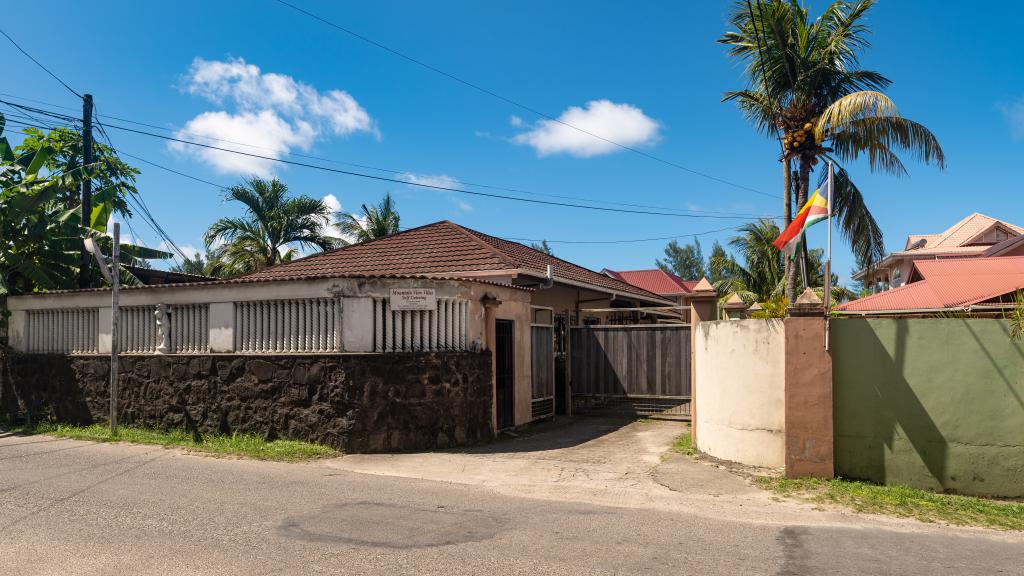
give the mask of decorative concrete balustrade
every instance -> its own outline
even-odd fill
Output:
[[[468,325],[469,302],[465,300],[450,298],[439,298],[435,310],[392,310],[387,300],[382,298],[375,298],[373,302],[374,352],[446,351],[469,350]]]
[[[278,296],[282,291],[260,286],[216,290],[135,291],[127,303],[121,306],[118,336],[118,352],[127,355],[228,353],[261,355],[301,353],[466,351],[478,347],[480,330],[469,298],[461,296],[459,288],[448,282],[436,297],[436,308],[425,310],[394,310],[378,286],[368,295],[348,296],[332,285],[319,293],[334,293],[328,296],[316,296],[309,286],[302,285],[306,298],[253,298],[260,296]],[[62,354],[105,354],[111,352],[112,314],[102,292],[50,294],[15,298],[11,321],[13,348],[24,352]],[[226,296],[238,297],[237,301],[217,302],[215,298]]]
[[[29,311],[25,320],[27,335],[25,348],[27,352],[40,353],[87,354],[97,352],[98,320],[98,309],[89,309],[58,308],[54,309]]]

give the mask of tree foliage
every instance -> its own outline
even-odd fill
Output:
[[[64,165],[59,158],[55,159],[56,149],[45,144],[14,149],[3,135],[4,119],[0,114],[0,294],[77,288],[83,238],[92,238],[106,254],[110,254],[113,240],[105,234],[106,216],[100,224],[95,217],[84,225],[76,194],[85,173],[97,174],[98,166]],[[121,244],[122,261],[127,264],[141,264],[147,259],[170,257],[166,252],[125,244]],[[98,196],[93,214],[111,213],[115,208],[116,195]],[[129,284],[138,282],[129,272],[123,272],[122,280]],[[97,273],[93,275],[95,286],[101,286],[102,276]]]
[[[529,247],[544,253],[545,255],[553,256],[554,254],[547,240],[543,240],[539,243],[531,243]]]
[[[870,171],[902,176],[908,173],[899,156],[901,151],[924,163],[944,167],[945,157],[936,137],[922,125],[901,116],[893,102],[881,92],[892,82],[880,73],[860,67],[859,56],[869,45],[867,38],[870,31],[864,20],[875,0],[837,1],[830,3],[818,18],[812,20],[803,3],[796,0],[766,0],[755,3],[737,2],[729,22],[733,28],[718,40],[729,47],[728,53],[743,64],[748,86],[744,89],[725,93],[725,100],[734,102],[758,131],[774,138],[780,132],[783,151],[779,159],[786,164],[786,182],[790,180],[788,167],[794,163],[796,208],[802,207],[810,194],[810,174],[821,159],[834,161],[836,175],[833,204],[842,234],[850,244],[859,265],[865,266],[884,256],[883,236],[861,193],[842,164],[866,157]],[[789,215],[789,188],[784,191]]]
[[[707,270],[704,259],[701,244],[695,236],[692,244],[680,245],[677,240],[670,241],[664,250],[665,260],[657,259],[655,264],[661,269],[672,273],[686,280],[698,280],[707,276]]]
[[[245,213],[242,217],[221,217],[209,227],[204,237],[207,247],[214,247],[215,257],[225,263],[220,275],[236,275],[259,270],[295,258],[297,248],[327,250],[341,246],[340,240],[327,234],[331,213],[330,209],[322,200],[303,195],[289,197],[287,185],[277,179],[250,178],[228,189],[225,194],[226,201],[242,203]]]
[[[349,213],[341,214],[339,220],[335,225],[344,236],[356,242],[363,242],[397,234],[400,230],[400,217],[391,194],[387,193],[377,205],[369,206],[365,204],[361,205],[362,215]]]

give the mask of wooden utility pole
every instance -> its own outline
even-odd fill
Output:
[[[82,159],[83,178],[81,192],[81,225],[88,228],[91,220],[92,204],[92,186],[87,167],[93,163],[93,142],[92,133],[93,99],[92,94],[85,94],[83,98]],[[83,246],[80,256],[79,288],[89,288],[91,283],[91,264],[89,254]]]

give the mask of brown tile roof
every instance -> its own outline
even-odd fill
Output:
[[[412,229],[387,237],[316,254],[250,274],[241,278],[257,281],[299,276],[313,277],[396,274],[441,275],[456,277],[463,274],[472,275],[484,272],[508,272],[511,276],[520,271],[543,278],[548,264],[553,265],[556,279],[585,284],[598,288],[637,296],[647,299],[662,299],[655,294],[520,244],[502,239],[446,221],[442,221]]]

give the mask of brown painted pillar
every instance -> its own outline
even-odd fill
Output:
[[[696,446],[697,430],[697,388],[695,364],[696,346],[698,335],[698,325],[702,322],[717,320],[717,304],[718,298],[717,293],[707,279],[703,277],[694,288],[688,299],[690,308],[691,341],[690,345],[691,397],[691,436],[694,447]]]
[[[832,478],[834,474],[834,452],[831,355],[824,347],[825,326],[824,309],[821,300],[811,291],[807,289],[788,310],[790,316],[784,319],[785,351],[785,475],[790,478],[805,477]]]
[[[490,352],[491,358],[491,369],[492,403],[491,407],[492,433],[497,434],[496,382],[496,309],[501,303],[494,294],[488,293],[481,298],[481,302],[484,307],[484,348]]]

